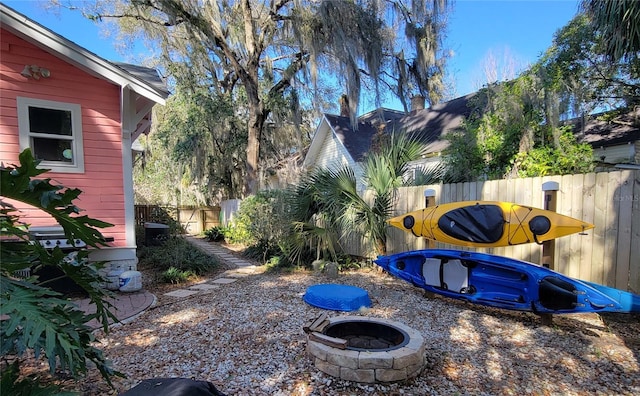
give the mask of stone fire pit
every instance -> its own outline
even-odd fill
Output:
[[[355,316],[343,316],[326,319],[323,325],[310,330],[307,351],[314,360],[315,367],[327,374],[345,380],[368,383],[399,381],[414,377],[420,373],[425,364],[425,340],[419,332],[403,324],[386,319]]]

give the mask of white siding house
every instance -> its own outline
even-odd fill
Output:
[[[369,150],[374,137],[381,129],[388,133],[395,131],[402,131],[419,135],[427,147],[430,154],[422,161],[415,164],[414,168],[418,169],[425,163],[433,164],[440,162],[439,155],[447,146],[447,142],[443,135],[460,127],[464,118],[470,114],[470,109],[467,104],[472,95],[468,95],[445,103],[439,104],[427,109],[414,101],[418,108],[408,113],[382,108],[365,114],[359,117],[357,128],[352,127],[348,114],[337,115],[325,114],[322,119],[316,131],[304,161],[303,166],[306,170],[316,168],[337,169],[346,165],[354,171],[358,185],[358,190],[365,189],[362,180],[362,161]]]

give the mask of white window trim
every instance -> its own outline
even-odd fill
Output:
[[[71,140],[74,163],[68,164],[56,161],[41,161],[37,168],[46,169],[50,169],[51,171],[63,173],[84,173],[84,159],[83,144],[82,123],[81,106],[77,104],[38,99],[22,97],[17,97],[17,105],[20,148],[21,151],[27,148],[31,148],[29,122],[29,107],[37,107],[57,110],[70,111],[72,115],[72,129],[73,135]]]

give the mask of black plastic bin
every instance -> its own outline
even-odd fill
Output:
[[[161,245],[168,239],[169,235],[169,226],[164,224],[156,223],[146,222],[144,223],[145,235],[145,245],[150,246],[157,246]]]

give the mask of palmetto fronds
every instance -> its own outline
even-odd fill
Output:
[[[386,250],[387,221],[391,216],[397,188],[407,183],[406,176],[410,162],[419,159],[424,153],[424,146],[416,138],[403,134],[393,134],[389,143],[376,152],[369,153],[363,164],[363,178],[367,189],[372,192],[371,198],[366,198],[357,191],[356,177],[353,170],[346,166],[336,169],[316,169],[306,176],[297,187],[293,195],[294,217],[299,220],[297,234],[304,233],[313,246],[317,246],[319,256],[325,251],[334,259],[340,241],[353,235],[367,237],[373,244],[378,254],[384,254]]]

